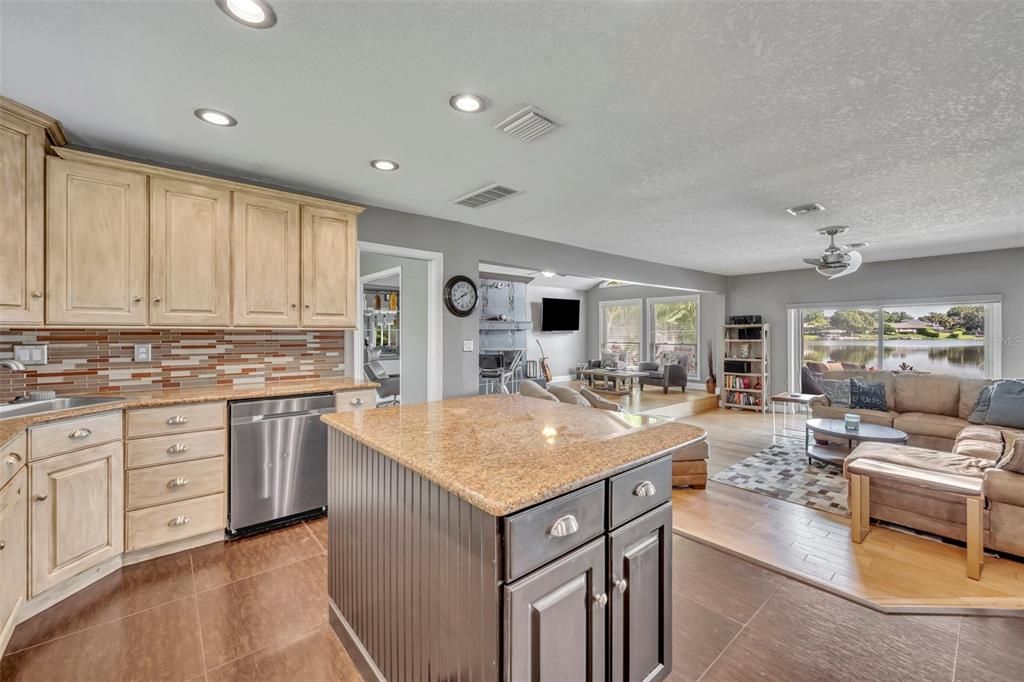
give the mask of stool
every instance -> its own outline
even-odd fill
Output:
[[[709,447],[705,438],[701,440],[678,449],[672,454],[672,487],[688,486],[695,489],[705,489],[707,482],[707,460],[709,453]]]
[[[984,499],[982,490],[983,480],[972,477],[941,473],[863,458],[847,462],[847,472],[849,476],[849,503],[852,520],[851,536],[854,543],[862,543],[870,531],[870,482],[872,478],[897,482],[962,497],[966,506],[966,575],[975,581],[980,579],[984,557],[983,517]]]

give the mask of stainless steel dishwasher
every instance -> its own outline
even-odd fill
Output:
[[[327,426],[320,421],[320,415],[335,411],[334,394],[325,394],[262,400],[230,402],[230,419],[229,504],[228,529],[231,534],[256,530],[325,510],[327,502]]]

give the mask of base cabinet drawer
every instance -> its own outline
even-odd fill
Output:
[[[148,466],[188,461],[227,455],[227,430],[213,430],[194,433],[186,433],[133,440],[126,442],[126,468],[131,469]]]
[[[609,479],[608,483],[610,528],[615,528],[657,507],[671,498],[671,479],[672,461],[669,455],[630,470]]]
[[[29,440],[30,460],[37,460],[109,442],[122,440],[122,411],[112,412],[73,419],[63,420],[29,428]]]
[[[225,460],[222,456],[205,459],[130,470],[126,473],[127,481],[127,507],[132,510],[225,491]]]
[[[131,551],[183,539],[224,528],[226,523],[225,494],[221,493],[214,495],[127,512],[126,549]]]
[[[17,472],[25,466],[27,459],[27,436],[23,433],[0,448],[0,489],[13,478]]]
[[[377,394],[375,390],[364,390],[362,391],[353,391],[339,392],[335,394],[337,412],[347,412],[356,411],[367,408],[372,408],[376,407],[376,400]]]
[[[525,680],[598,682],[606,680],[606,637],[607,611],[605,538],[603,536],[584,547],[504,588],[505,624],[504,640],[505,680],[509,682]]]
[[[188,404],[165,407],[128,410],[127,415],[127,437],[132,438],[182,433],[221,428],[226,428],[226,405],[223,401],[214,403]]]
[[[27,555],[28,551],[27,528],[27,471],[23,468],[7,486],[0,489],[0,642],[3,642],[13,629],[13,615],[19,604],[27,595]]]
[[[609,534],[609,569],[611,672],[610,679],[619,682],[654,682],[664,679],[671,670],[672,652],[672,584],[671,569],[672,523],[671,502],[656,509]]]

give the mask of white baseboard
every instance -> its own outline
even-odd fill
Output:
[[[552,377],[552,383],[556,383],[567,382],[575,379],[574,375],[560,375]]]

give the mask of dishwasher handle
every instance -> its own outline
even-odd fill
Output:
[[[240,425],[271,421],[283,419],[292,419],[308,417],[316,417],[325,414],[330,414],[337,410],[333,407],[314,410],[308,410],[241,417],[235,417],[231,419],[231,425]]]

